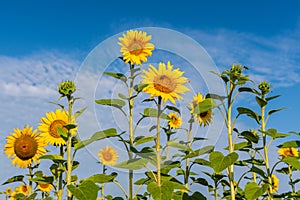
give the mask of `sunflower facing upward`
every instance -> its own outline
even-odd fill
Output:
[[[151,40],[152,36],[150,35],[147,36],[147,33],[145,32],[134,30],[129,30],[125,35],[124,33],[122,38],[119,38],[120,42],[118,43],[121,47],[120,51],[123,55],[123,60],[127,63],[141,65],[142,63],[147,61],[147,56],[151,56],[152,54],[152,50],[154,49],[154,45],[148,42]]]
[[[153,98],[155,96],[160,96],[164,102],[164,103],[168,100],[169,100],[174,104],[176,105],[175,99],[182,99],[181,95],[189,90],[184,84],[189,83],[188,79],[182,76],[184,72],[180,71],[179,68],[173,70],[173,65],[170,64],[169,60],[166,67],[166,63],[160,62],[157,70],[153,65],[149,65],[149,67],[148,71],[144,70],[143,69],[144,76],[142,76],[142,83],[147,84],[147,86],[142,90],[145,92],[150,94],[150,98]]]
[[[41,135],[37,133],[37,130],[33,130],[33,128],[28,126],[25,126],[23,130],[21,130],[17,128],[14,129],[14,131],[11,136],[7,136],[6,138],[7,142],[5,145],[4,150],[7,155],[12,158],[12,164],[15,165],[19,166],[21,168],[25,168],[32,164],[34,162],[39,162],[38,158],[40,157],[38,156],[44,155],[46,152],[45,148],[46,144],[44,141],[44,139]]]
[[[103,165],[111,166],[116,164],[118,158],[117,151],[111,147],[107,146],[106,148],[102,149],[101,148],[98,154],[100,161]]]
[[[201,127],[203,124],[204,126],[209,125],[212,119],[212,117],[213,113],[211,109],[199,114],[194,114],[195,119],[197,120]],[[193,100],[191,104],[190,105],[191,113],[194,113],[195,108],[197,107],[199,103],[203,102],[205,99],[205,97],[201,97],[203,96],[199,93],[193,97]]]
[[[41,124],[37,127],[39,128],[37,129],[41,131],[41,135],[44,137],[46,142],[51,144],[52,145],[57,146],[61,146],[66,144],[66,141],[60,136],[58,131],[58,127],[62,129],[67,132],[67,130],[64,126],[68,124],[68,117],[67,112],[63,110],[57,109],[56,112],[50,112],[46,113],[46,118],[42,117],[41,120]],[[75,128],[70,130],[71,134],[72,135],[76,135],[76,132],[77,128]],[[75,119],[73,117],[70,123],[74,124],[75,123]]]

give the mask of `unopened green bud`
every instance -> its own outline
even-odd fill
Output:
[[[264,82],[260,82],[258,86],[258,87],[261,91],[262,95],[264,95],[270,92],[271,92],[270,85],[271,84],[266,81],[262,81]]]
[[[76,90],[76,87],[74,82],[72,81],[63,81],[58,87],[58,91],[63,97],[66,96],[70,97]]]
[[[242,72],[242,65],[240,64],[232,64],[232,67],[230,71],[231,77],[235,77],[236,78],[240,76]]]

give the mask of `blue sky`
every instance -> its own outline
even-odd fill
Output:
[[[7,1],[1,3],[0,12],[0,89],[1,93],[0,106],[1,132],[2,138],[0,144],[5,144],[4,137],[16,127],[22,127],[26,124],[39,124],[39,119],[46,112],[56,108],[47,102],[56,100],[55,92],[57,84],[66,79],[74,79],[82,63],[87,56],[98,44],[114,35],[130,29],[142,27],[159,27],[171,29],[187,35],[202,45],[220,70],[234,62],[239,62],[250,67],[247,73],[256,81],[267,79],[272,83],[274,94],[283,94],[272,107],[287,107],[288,109],[273,117],[270,123],[270,127],[275,127],[282,132],[299,131],[298,123],[300,82],[300,1],[293,0],[285,2],[279,0],[269,1],[183,1],[153,1],[149,2],[131,1],[107,1],[103,3],[99,1],[55,1]],[[1,173],[0,183],[4,181],[7,173],[15,171],[9,164],[1,149],[0,161],[5,161],[6,172]],[[88,125],[82,125],[91,131],[98,131]]]

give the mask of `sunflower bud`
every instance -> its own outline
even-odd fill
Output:
[[[230,75],[231,79],[235,80],[239,78],[241,76],[242,70],[242,65],[240,64],[232,64],[232,67],[230,71]]]
[[[65,96],[69,97],[76,91],[76,87],[74,82],[72,81],[63,81],[58,87],[58,91],[63,97]]]
[[[259,83],[258,87],[261,91],[262,95],[264,95],[270,92],[271,92],[270,85],[271,84],[266,81],[262,81],[264,82],[260,82],[260,85]]]

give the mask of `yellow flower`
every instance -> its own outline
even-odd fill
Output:
[[[204,126],[209,125],[212,119],[213,112],[212,111],[212,110],[206,110],[208,111],[198,114],[194,114],[195,119],[197,120],[201,127],[203,124]],[[191,113],[194,113],[195,108],[197,107],[199,103],[203,102],[205,99],[205,97],[202,97],[201,93],[199,93],[193,97],[193,100],[191,104],[190,103]]]
[[[19,187],[19,193],[21,193],[25,195],[30,194],[31,189],[29,188],[31,187],[24,184],[21,184]]]
[[[12,194],[12,190],[9,186],[7,189],[6,187],[6,193],[5,191],[6,196],[8,196]]]
[[[271,177],[272,181],[272,188],[275,193],[278,189],[279,185],[279,180],[273,173]]]
[[[151,40],[152,36],[150,35],[147,36],[147,33],[145,32],[134,30],[129,30],[125,35],[124,33],[122,38],[119,38],[120,42],[118,43],[121,47],[120,51],[123,55],[123,60],[127,63],[141,65],[142,63],[147,61],[147,56],[151,56],[152,54],[152,50],[154,50],[154,45],[148,42]]]
[[[180,117],[176,115],[178,114],[175,113],[171,113],[168,115],[170,119],[168,120],[168,124],[169,124],[171,128],[175,129],[179,128],[182,124],[182,121]]]
[[[170,64],[170,60],[169,62],[168,60],[167,67],[165,63],[160,62],[157,70],[153,65],[149,65],[149,71],[143,70],[144,76],[142,76],[142,83],[147,84],[147,86],[142,90],[145,92],[151,94],[150,98],[153,98],[155,96],[160,96],[165,103],[168,99],[169,100],[174,104],[176,104],[175,99],[182,99],[181,94],[186,92],[190,90],[187,87],[182,84],[184,84],[188,83],[188,79],[182,76],[184,72],[180,71],[179,68],[173,70],[173,65]]]
[[[106,148],[100,150],[98,154],[100,161],[103,165],[107,165],[111,166],[115,164],[116,164],[116,162],[118,158],[117,151],[111,147],[107,146]]]
[[[58,131],[58,127],[62,129],[66,132],[68,131],[64,126],[68,124],[68,115],[66,111],[64,110],[57,109],[56,112],[50,112],[46,113],[46,118],[42,117],[41,122],[38,128],[41,132],[41,134],[45,139],[46,142],[51,144],[52,145],[57,146],[61,146],[66,144],[66,141],[60,136]],[[72,135],[76,135],[77,128],[75,128],[70,130],[71,134]],[[72,116],[71,123],[71,124],[75,124],[75,120]]]
[[[18,193],[19,192],[13,191],[15,192],[12,192],[10,199],[11,200],[15,200],[15,198]]]
[[[52,184],[48,183],[43,183],[45,184],[39,183],[37,187],[38,187],[38,189],[42,192],[49,193],[53,187]]]
[[[39,162],[38,158],[46,153],[46,150],[44,148],[46,145],[43,138],[40,134],[37,133],[37,130],[33,130],[32,127],[26,126],[25,126],[23,130],[21,130],[17,128],[14,129],[14,131],[11,136],[7,136],[6,138],[7,142],[5,145],[4,150],[8,157],[12,159],[12,164],[15,165],[19,166],[21,168],[25,168],[32,164],[34,162]]]
[[[278,150],[279,155],[285,157],[298,157],[299,155],[298,149],[291,147],[289,148],[282,148]]]

